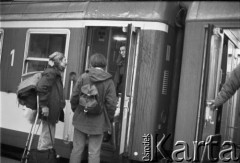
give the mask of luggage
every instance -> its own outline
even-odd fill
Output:
[[[37,96],[37,114],[34,122],[32,126],[29,134],[27,140],[25,148],[21,159],[21,163],[55,163],[59,162],[57,160],[56,152],[54,148],[53,149],[43,150],[31,149],[32,142],[35,134],[37,133],[38,129],[36,130],[38,120],[39,116],[39,96]],[[48,126],[49,128],[52,144],[53,144],[52,134],[51,133],[50,126]],[[40,127],[40,123],[39,122],[38,128]]]
[[[32,149],[30,152],[29,159],[28,157],[27,163],[58,163],[58,161],[56,157],[56,151],[53,149],[44,150],[44,151],[42,150],[40,151],[36,149]]]
[[[27,107],[28,108],[30,108],[34,110],[37,108],[37,103],[36,98],[37,100],[37,91],[36,89],[38,81],[41,79],[42,75],[42,73],[40,72],[38,72],[34,74],[29,74],[33,76],[27,77],[19,84],[17,91],[17,96],[19,104],[20,104]]]

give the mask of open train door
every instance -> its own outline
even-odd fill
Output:
[[[127,38],[126,53],[126,57],[127,63],[125,66],[125,76],[124,89],[121,96],[120,119],[120,131],[121,129],[120,136],[120,140],[118,146],[119,150],[119,154],[124,157],[125,157],[129,156],[130,148],[130,142],[129,141],[131,137],[132,122],[133,114],[134,103],[135,95],[134,97],[136,78],[136,73],[138,58],[139,35],[139,29],[132,26],[132,24],[129,24],[126,29],[127,29]]]
[[[222,29],[214,27],[213,25],[209,25],[205,33],[205,47],[204,51],[203,72],[204,74],[202,78],[203,85],[202,96],[201,94],[203,100],[200,104],[201,110],[200,117],[197,130],[196,136],[196,140],[201,140],[205,141],[205,145],[202,152],[201,162],[206,163],[218,158],[218,154],[220,150],[221,138],[220,132],[221,114],[218,109],[214,110],[210,108],[211,100],[215,99],[220,88],[221,82],[222,71],[221,65],[222,67],[223,47],[223,34]],[[206,143],[211,143],[214,142],[215,144],[212,150],[213,152],[210,157],[209,154]]]

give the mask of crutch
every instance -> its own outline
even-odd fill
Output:
[[[39,97],[37,94],[37,112],[35,120],[32,126],[29,134],[27,140],[23,154],[21,159],[21,163],[27,163],[27,158],[30,152],[31,147],[34,135],[35,132],[37,132],[40,126],[41,123],[40,122],[37,130],[37,131],[36,131],[35,130],[39,116]]]
[[[28,136],[24,150],[21,160],[21,163],[24,163],[26,159],[26,154],[29,142],[31,134],[33,127],[34,124],[32,124],[30,132],[28,135]]]

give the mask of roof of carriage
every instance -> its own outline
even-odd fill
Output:
[[[187,16],[186,21],[194,21],[213,20],[236,20],[240,22],[240,2],[238,1],[196,1],[198,2],[194,2],[190,5]]]
[[[0,19],[1,21],[18,20],[49,20],[80,19],[120,20],[148,21],[159,22],[163,22],[169,24],[173,24],[175,19],[176,12],[178,11],[179,7],[178,2],[160,2],[152,1],[142,2],[144,1],[138,2],[135,1],[129,2],[81,2],[71,1],[73,2],[10,2],[0,3],[1,10]]]

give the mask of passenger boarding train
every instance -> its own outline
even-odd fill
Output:
[[[240,61],[240,2],[192,2],[187,5],[177,2],[158,1],[122,2],[88,2],[67,1],[63,2],[45,1],[13,1],[11,2],[1,2],[0,25],[1,97],[1,144],[13,147],[24,148],[31,125],[25,118],[28,108],[19,105],[17,100],[16,91],[20,82],[30,75],[44,70],[48,62],[48,57],[52,52],[59,51],[65,54],[68,61],[68,65],[63,77],[66,101],[65,114],[65,123],[59,122],[57,126],[55,145],[56,151],[61,157],[69,158],[72,147],[73,129],[71,122],[73,114],[69,102],[72,89],[77,79],[88,67],[89,57],[96,52],[104,54],[107,59],[107,71],[114,76],[116,69],[116,60],[119,54],[119,47],[125,44],[127,63],[125,67],[124,86],[120,100],[120,115],[116,117],[112,125],[113,129],[111,140],[102,144],[101,160],[108,162],[132,162],[136,161],[175,162],[182,158],[181,162],[189,162],[193,161],[194,142],[204,141],[213,139],[220,143],[214,148],[215,153],[219,153],[223,150],[222,142],[229,140],[236,145],[236,152],[239,152],[240,138],[240,96],[239,91],[226,103],[215,111],[210,109],[208,101],[213,100],[230,73]],[[200,162],[207,162],[205,146],[203,145],[198,152]],[[189,147],[187,152],[184,144],[176,145],[180,141],[184,141]],[[193,158],[183,158],[184,151]],[[32,144],[36,146],[38,136]]]

